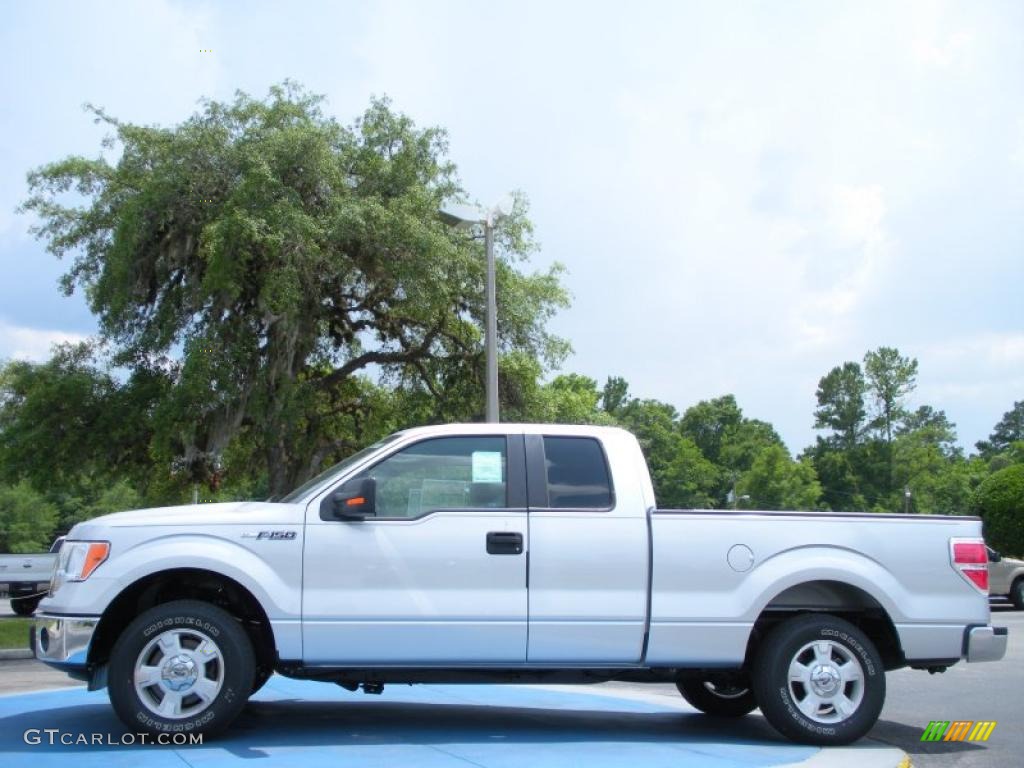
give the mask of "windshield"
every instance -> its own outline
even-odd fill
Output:
[[[401,433],[395,433],[355,453],[320,473],[307,481],[276,501],[283,503],[291,503],[296,502],[309,495],[311,491],[319,486],[327,484],[336,476],[342,473],[348,468],[360,461],[368,455],[393,442],[399,437]]]

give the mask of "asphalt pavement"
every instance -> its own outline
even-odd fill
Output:
[[[869,737],[905,750],[917,768],[989,768],[996,766],[1024,766],[1024,619],[1024,612],[1014,610],[1007,604],[993,607],[992,625],[1009,627],[1008,651],[1003,660],[995,663],[957,664],[941,674],[931,675],[924,671],[900,670],[887,675],[887,699],[882,715]],[[997,721],[997,725],[986,743],[950,742],[920,742],[921,733],[931,720]]]

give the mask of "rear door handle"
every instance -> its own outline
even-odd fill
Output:
[[[524,545],[524,539],[522,533],[508,532],[489,532],[486,536],[486,549],[488,554],[499,555],[518,555],[523,553]]]

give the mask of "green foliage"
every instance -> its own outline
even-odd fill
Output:
[[[814,468],[809,461],[794,461],[782,445],[769,445],[757,454],[750,468],[738,481],[736,491],[739,496],[750,496],[749,500],[743,500],[742,506],[746,508],[773,510],[813,509],[817,507],[822,493]]]
[[[863,368],[853,361],[834,368],[819,381],[815,427],[832,431],[804,453],[815,467],[823,489],[823,503],[833,510],[863,509],[963,514],[969,505],[969,496],[980,480],[980,464],[966,460],[956,445],[956,429],[943,412],[924,405],[909,412],[904,401],[916,386],[918,361],[901,355],[896,348],[882,347],[865,355]],[[864,402],[870,400],[871,419]]]
[[[1024,400],[1015,402],[1012,409],[1006,412],[997,424],[988,439],[980,441],[975,445],[982,457],[989,459],[1008,450],[1016,443],[1024,442]]]
[[[713,505],[713,493],[718,481],[719,472],[716,466],[706,459],[697,445],[679,430],[679,414],[673,406],[656,400],[628,399],[628,388],[623,380],[612,378],[605,384],[603,400],[606,405],[614,402],[615,393],[620,394],[615,409],[616,422],[637,436],[647,459],[658,504],[663,507],[678,508],[706,508]]]
[[[0,552],[25,553],[45,551],[49,548],[57,521],[57,508],[52,504],[47,502],[44,497],[33,489],[26,480],[13,485],[0,486]]]
[[[601,404],[604,411],[614,416],[618,414],[622,408],[629,400],[629,389],[627,381],[621,377],[609,377],[602,391],[601,400]]]
[[[27,477],[37,488],[66,487],[80,475],[95,476],[116,465],[121,476],[137,477],[147,462],[149,435],[146,413],[163,391],[159,377],[142,367],[126,384],[120,384],[96,365],[93,349],[87,344],[57,346],[51,360],[42,364],[14,361],[0,367],[0,477],[9,483]]]
[[[709,491],[714,506],[725,506],[727,497],[738,477],[750,469],[758,455],[768,447],[784,447],[781,439],[772,426],[765,422],[745,417],[732,394],[701,402],[687,409],[680,421],[679,428],[683,436],[693,441],[705,458],[717,468],[716,479]]]
[[[867,384],[859,364],[855,362],[848,362],[834,368],[820,380],[816,394],[818,406],[815,411],[815,428],[820,429],[831,429],[838,443],[847,448],[853,447],[861,437],[866,418],[865,399]]]
[[[995,472],[980,484],[974,496],[975,506],[983,521],[986,540],[991,546],[1006,555],[1019,556],[1024,555],[1024,464],[1018,464]]]
[[[258,450],[270,492],[283,492],[364,440],[361,434],[336,432],[337,422],[374,421],[366,435],[388,420],[371,417],[382,396],[354,379],[374,369],[390,387],[406,394],[411,414],[479,418],[483,410],[479,387],[484,290],[483,242],[443,223],[437,212],[445,202],[464,198],[441,128],[420,128],[379,99],[350,127],[322,114],[322,99],[287,81],[261,100],[239,93],[232,102],[206,102],[201,111],[174,128],[132,125],[91,107],[121,150],[116,162],[74,156],[42,167],[29,174],[30,196],[22,207],[38,216],[36,232],[54,255],[74,257],[62,284],[67,292],[83,288],[116,363],[138,376],[162,358],[166,390],[153,409],[148,453],[160,464],[177,467],[178,479],[159,478],[154,487],[171,496],[197,481],[215,486],[233,441],[243,434]],[[506,355],[521,351],[547,369],[563,360],[569,346],[546,330],[546,321],[568,302],[557,265],[546,272],[525,273],[518,268],[535,246],[522,198],[497,231],[499,343]],[[84,207],[62,202],[69,189],[88,200]],[[180,344],[182,359],[169,359]]]
[[[597,388],[596,380],[576,374],[565,374],[556,377],[542,388],[538,411],[534,414],[536,421],[551,423],[584,424],[613,424],[614,420],[599,408],[601,393]]]
[[[680,426],[683,434],[689,438],[698,446],[705,457],[714,463],[719,463],[730,432],[736,429],[743,420],[742,413],[733,395],[728,395],[699,403],[687,409],[682,418]]]
[[[651,471],[659,505],[669,508],[713,508],[716,501],[714,495],[721,474],[719,468],[705,458],[693,441],[681,436],[675,444],[674,451],[667,459],[658,461]]]
[[[864,359],[864,369],[869,388],[874,400],[875,417],[871,425],[881,431],[887,442],[891,442],[893,432],[899,419],[904,415],[903,400],[915,388],[918,365],[917,360],[902,356],[896,348],[880,347],[876,350],[867,352]]]

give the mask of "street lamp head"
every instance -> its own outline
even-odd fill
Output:
[[[461,205],[452,205],[438,211],[439,216],[446,225],[459,229],[467,229],[483,222],[483,218],[482,214],[478,208]]]
[[[488,209],[479,206],[454,202],[439,210],[440,217],[446,224],[458,228],[466,228],[479,224],[493,227],[499,219],[509,216],[514,208],[515,199],[512,194],[508,194]]]

